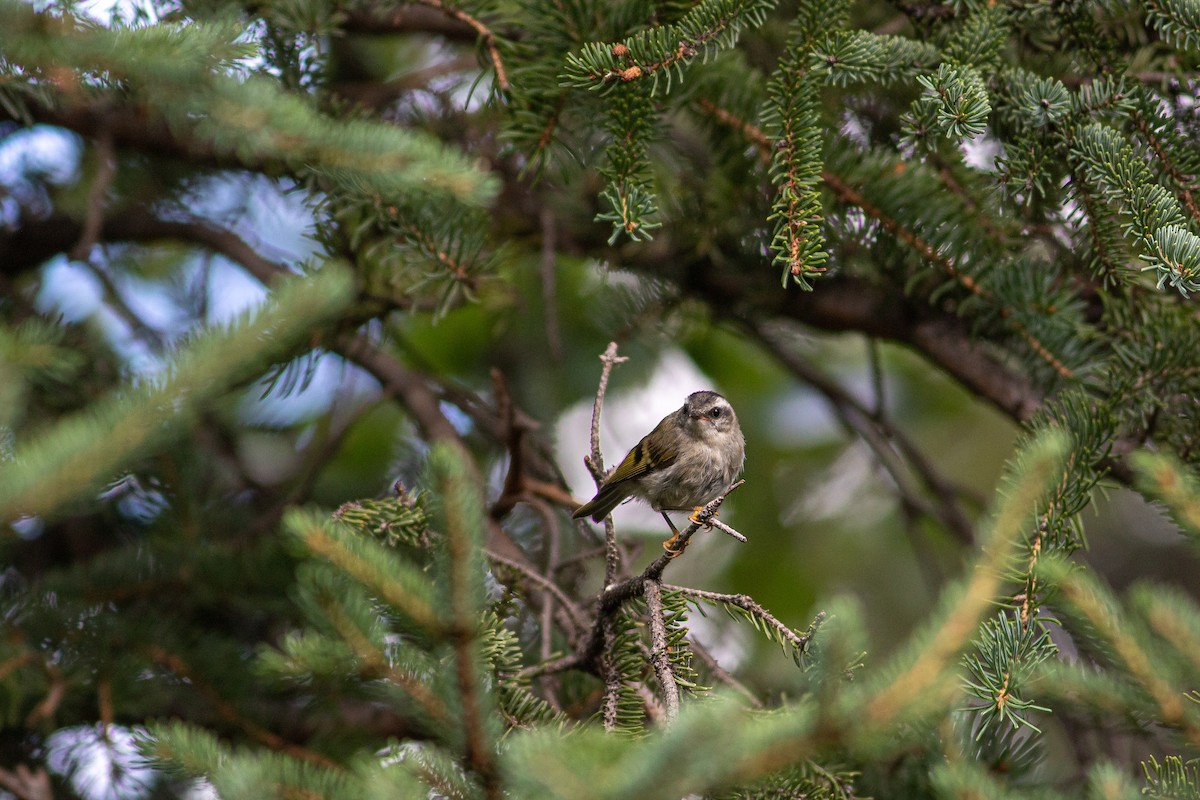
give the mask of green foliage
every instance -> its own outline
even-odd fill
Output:
[[[565,85],[589,89],[602,89],[636,81],[650,81],[649,94],[657,93],[661,79],[665,79],[665,91],[670,92],[673,80],[683,80],[685,66],[697,57],[707,60],[715,52],[733,47],[743,27],[759,27],[766,19],[767,12],[775,6],[774,0],[702,0],[675,23],[651,27],[613,43],[590,43],[579,52],[568,56],[562,79]]]
[[[971,706],[979,720],[976,740],[996,733],[995,728],[1005,724],[1015,729],[1026,725],[1036,731],[1037,727],[1030,719],[1030,711],[1050,712],[1050,710],[1020,696],[1025,693],[1027,680],[1040,663],[1054,656],[1057,652],[1044,625],[1036,621],[1023,621],[1019,613],[1002,612],[988,620],[981,628],[972,653],[963,659],[967,674],[967,693],[980,702]]]
[[[206,404],[270,360],[285,354],[313,323],[328,319],[344,309],[350,298],[348,275],[331,263],[307,280],[298,278],[281,287],[273,299],[261,310],[247,313],[226,328],[214,330],[175,354],[174,363],[168,374],[133,385],[71,419],[62,422],[13,454],[12,459],[0,466],[0,519],[11,519],[18,515],[48,512],[114,478],[119,467],[160,444]]]
[[[0,624],[0,786],[11,787],[26,764],[54,769],[74,730],[133,731],[155,766],[154,796],[180,796],[201,777],[224,798],[547,797],[1100,798],[1200,796],[1200,611],[1185,562],[1144,577],[1141,551],[1200,541],[1200,332],[1191,303],[1200,284],[1200,125],[1196,116],[1200,5],[1188,3],[847,3],[842,0],[592,0],[386,4],[289,0],[258,7],[219,0],[116,8],[102,25],[71,4],[0,1]],[[672,561],[628,535],[568,521],[574,505],[558,450],[585,428],[550,429],[593,389],[595,354],[614,340],[638,366],[614,375],[601,435],[635,436],[621,393],[652,374],[672,389],[705,380],[731,396],[749,442],[748,487],[729,504],[748,545],[730,552],[712,537]],[[225,324],[224,272],[259,282],[266,302]],[[1109,547],[1137,539],[1138,554],[1102,572]],[[1018,449],[994,499],[995,451]],[[1161,504],[1167,518],[1127,509],[1135,496]],[[831,423],[810,410],[812,391],[834,412]],[[1109,758],[1152,752],[1141,768]],[[1091,517],[1099,487],[1113,498]]]
[[[1177,756],[1166,756],[1161,764],[1153,755],[1149,761],[1142,764],[1146,777],[1147,785],[1143,794],[1148,797],[1175,800],[1194,800],[1200,797],[1200,768],[1194,760],[1186,762]]]

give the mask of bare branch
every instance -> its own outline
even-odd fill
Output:
[[[585,462],[598,488],[601,484],[605,473],[599,438],[600,422],[609,379],[614,366],[629,359],[617,356],[618,344],[614,341],[609,343],[605,351],[600,357],[603,366],[594,402],[590,433],[590,456],[585,457]],[[604,519],[606,564],[605,586],[611,585],[620,571],[621,561],[620,549],[616,541],[615,528],[610,515]]]
[[[617,342],[610,342],[606,350],[600,357],[603,366],[594,402],[590,433],[590,455],[584,460],[598,487],[604,477],[605,471],[599,442],[600,420],[609,379],[614,365],[627,361],[628,357],[620,357],[616,355],[618,347]]]
[[[960,491],[941,476],[916,445],[894,426],[887,424],[879,413],[874,413],[841,386],[787,347],[763,325],[751,323],[751,331],[786,368],[825,397],[833,411],[848,429],[859,435],[875,454],[879,462],[892,478],[906,503],[938,521],[965,544],[971,544],[975,537],[974,528],[959,504]],[[921,496],[898,461],[897,451],[902,454],[909,467],[938,502],[931,503]]]

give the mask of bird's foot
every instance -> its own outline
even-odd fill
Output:
[[[666,553],[668,558],[673,559],[677,557],[683,553],[686,547],[686,541],[677,547],[679,536],[677,532],[669,539],[661,544]]]
[[[710,529],[713,527],[711,522],[703,522],[699,519],[699,515],[704,511],[705,506],[696,506],[689,516],[689,521],[697,525],[703,524],[706,528]],[[713,512],[712,517],[716,517],[718,512]]]

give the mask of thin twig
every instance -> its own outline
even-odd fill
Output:
[[[752,707],[761,709],[765,706],[762,701],[744,684],[722,667],[707,647],[702,644],[693,637],[689,637],[689,645],[694,655],[702,661],[709,671],[714,679],[733,689],[743,696]]]
[[[551,359],[556,363],[561,362],[563,357],[561,335],[557,307],[557,227],[555,214],[551,206],[547,205],[542,208],[540,220],[542,235],[541,260],[542,296],[545,319],[546,342]]]
[[[807,635],[800,635],[775,617],[750,596],[745,594],[726,594],[680,586],[664,584],[662,588],[679,593],[685,597],[710,603],[737,607],[747,612],[764,624],[775,630],[799,652],[804,653],[811,638]]]
[[[581,631],[587,627],[587,622],[581,609],[555,583],[524,564],[501,555],[485,547],[483,553],[485,557],[494,562],[505,566],[519,573],[548,593],[566,610],[572,621]]]
[[[671,667],[661,590],[660,580],[650,579],[643,582],[643,590],[648,608],[651,643],[650,660],[661,688],[665,712],[665,721],[668,726],[678,717],[680,700],[678,687]]]
[[[717,498],[707,504],[695,517],[696,521],[680,532],[675,542],[676,554],[664,553],[649,564],[640,575],[632,577],[618,583],[607,585],[598,598],[596,619],[579,661],[574,665],[595,669],[599,658],[608,651],[604,637],[604,629],[615,613],[625,602],[643,595],[645,580],[659,580],[667,566],[686,546],[691,537],[714,517],[727,496],[745,482],[739,480]]]
[[[599,651],[599,673],[605,685],[602,706],[602,718],[605,731],[610,732],[616,730],[621,684],[621,678],[613,660],[613,652],[616,636],[614,615],[609,614],[598,617],[595,629]]]
[[[743,543],[748,541],[744,535],[718,519],[714,518],[708,521],[708,525],[722,532]]]
[[[466,24],[474,30],[486,48],[496,74],[496,81],[501,90],[507,92],[510,88],[507,74],[498,49],[494,32],[480,21],[466,12],[456,8],[447,7],[439,0],[417,0],[417,2],[439,10],[450,17]]]
[[[927,460],[919,448],[899,430],[886,422],[834,381],[785,346],[762,326],[750,322],[750,330],[789,371],[822,394],[834,412],[847,428],[857,433],[878,458],[879,462],[892,478],[904,501],[938,521],[965,544],[971,544],[975,537],[974,528],[959,505],[958,498],[961,492],[942,477]],[[897,451],[903,456],[909,467],[938,502],[932,504],[919,495],[897,461]]]
[[[594,402],[590,433],[590,455],[585,458],[585,465],[590,471],[598,488],[601,484],[605,473],[600,446],[600,421],[609,378],[615,365],[628,360],[627,357],[617,357],[618,344],[614,341],[609,343],[605,351],[600,357],[603,366]],[[616,539],[614,526],[610,516],[605,518],[605,546],[606,554],[605,587],[612,584],[620,570],[620,552]]]
[[[69,254],[73,260],[86,261],[91,250],[99,241],[103,227],[106,196],[116,174],[116,153],[111,129],[106,125],[99,129],[96,139],[97,169],[87,195],[87,208],[80,238]]]
[[[599,357],[603,366],[594,402],[590,433],[590,454],[585,459],[585,463],[598,487],[605,475],[605,471],[600,446],[600,421],[608,383],[613,367],[617,364],[627,361],[628,357],[620,357],[616,355],[618,347],[617,342],[610,342],[603,354]]]

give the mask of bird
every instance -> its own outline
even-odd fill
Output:
[[[631,497],[642,499],[662,515],[674,534],[663,546],[671,554],[678,555],[673,546],[679,534],[666,512],[691,510],[690,520],[695,523],[700,509],[728,489],[743,469],[745,458],[745,440],[732,405],[721,395],[709,389],[689,394],[681,407],[664,417],[655,428],[634,446],[611,474],[604,479],[593,498],[576,509],[572,518],[589,517],[599,523],[620,503]]]

